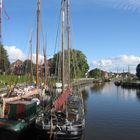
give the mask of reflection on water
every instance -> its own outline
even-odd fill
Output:
[[[87,109],[86,118],[86,123],[85,136],[84,140],[91,140],[91,138],[94,140],[115,140],[139,140],[140,138],[140,133],[139,135],[140,127],[140,97],[140,90],[124,89],[120,87],[115,86],[113,83],[105,83],[105,85],[94,85],[88,89],[88,98],[86,102]]]
[[[99,83],[95,84],[91,87],[90,86],[91,93],[95,94],[96,93],[100,93],[99,90],[100,92],[103,88],[105,84],[104,81],[103,83]]]
[[[140,90],[137,90],[136,92],[137,98],[140,102]]]
[[[89,91],[85,89],[82,90],[82,95],[84,104],[84,108],[86,114],[87,112],[87,103],[89,96]]]

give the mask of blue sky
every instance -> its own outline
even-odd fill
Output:
[[[71,44],[72,48],[79,49],[86,55],[90,68],[98,67],[108,71],[114,71],[118,68],[121,73],[124,69],[126,72],[129,64],[131,70],[135,73],[135,68],[138,63],[140,63],[140,0],[71,0]],[[3,39],[3,43],[8,52],[11,62],[19,58],[24,60],[28,55],[29,51],[29,39],[32,30],[33,32],[33,47],[35,48],[36,22],[36,0],[4,0],[3,19],[2,29]],[[41,45],[45,44],[45,37],[47,33],[47,53],[50,57],[54,54],[55,46],[56,35],[59,22],[60,8],[60,0],[41,0]],[[4,13],[4,8],[11,19],[6,20],[6,16]],[[59,47],[61,42],[57,41],[57,50]],[[58,41],[60,37],[59,34]]]

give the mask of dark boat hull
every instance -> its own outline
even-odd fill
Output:
[[[50,125],[44,125],[42,129],[42,125],[40,125],[38,126],[37,124],[37,128],[38,136],[45,137],[50,139],[51,138],[53,140],[57,139],[58,140],[71,140],[69,139],[74,140],[80,139],[83,135],[84,130],[85,126],[85,120],[81,121],[81,122],[82,123],[70,125],[56,126],[55,129],[52,130],[50,129]]]
[[[31,134],[30,131],[34,131],[36,130],[35,123],[35,119],[34,121],[25,123],[23,124],[18,123],[20,124],[16,124],[20,126],[17,128],[16,126],[6,127],[0,127],[0,140],[25,140],[29,138],[26,136]]]
[[[120,86],[121,85],[121,81],[116,81],[113,83],[117,86]]]
[[[76,140],[81,139],[81,138],[83,135],[83,130],[81,130],[74,132],[53,132],[51,133],[50,131],[39,129],[37,129],[37,134],[38,132],[37,136],[42,139],[43,138],[55,140]]]
[[[19,133],[14,132],[9,130],[4,129],[0,129],[0,140],[18,140]]]

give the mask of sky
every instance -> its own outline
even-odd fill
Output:
[[[111,71],[118,72],[128,71],[128,65],[131,72],[135,73],[136,66],[140,63],[140,0],[70,0],[71,26],[71,47],[82,51],[86,55],[88,63],[91,69],[96,68],[96,67],[111,72]],[[2,40],[5,47],[7,51],[11,62],[13,62],[18,59],[25,60],[29,55],[29,41],[32,34],[33,40],[33,58],[35,58],[35,49],[36,45],[35,41],[36,37],[36,16],[37,0],[3,0],[2,28]],[[61,42],[60,41],[60,10],[61,0],[41,0],[41,46],[47,45],[47,53],[48,57],[51,57],[59,50]],[[44,58],[42,56],[41,47],[40,50],[40,58]]]

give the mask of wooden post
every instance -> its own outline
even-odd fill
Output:
[[[40,45],[40,0],[38,0],[37,7],[38,7],[37,10],[37,30],[36,43],[36,86],[38,89],[38,52]]]

